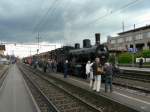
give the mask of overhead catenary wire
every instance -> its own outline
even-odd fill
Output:
[[[140,0],[136,0],[132,1],[122,6],[116,10],[107,12],[107,13],[102,16],[99,17],[94,20],[89,22],[90,23],[84,24],[88,26],[89,25],[96,23],[98,21],[102,20],[107,17],[113,14],[121,11],[127,8],[128,8],[133,5],[139,1],[142,1]]]
[[[115,13],[123,10],[133,5],[139,1],[141,0],[133,0],[135,1],[132,0],[132,2],[130,2],[122,6],[116,10],[107,12],[107,13],[102,16],[95,19],[95,20],[88,22],[90,23],[88,23],[84,25],[89,25],[97,22],[98,21],[99,21]],[[37,24],[35,29],[38,31],[45,25],[47,19],[46,18],[47,16],[51,14],[51,16],[54,12],[56,8],[57,7],[53,7],[58,3],[56,1],[59,1],[58,0],[54,1],[52,4],[54,5],[51,5],[52,7],[51,6],[42,18],[38,24]]]
[[[51,9],[43,21],[43,23],[42,21],[38,28],[38,32],[39,32],[43,29],[45,29],[42,27],[46,27],[48,20],[52,19],[47,17],[51,17],[49,16],[53,17],[51,16],[55,17],[55,15],[53,15],[55,12],[57,8],[55,5],[55,7]]]
[[[33,30],[33,32],[39,32],[39,28],[45,19],[46,17],[50,12],[51,11],[52,13],[51,9],[52,10],[58,1],[59,0],[54,0],[51,4],[50,6],[44,15],[43,17],[42,15],[42,17],[39,21],[35,26]]]
[[[132,1],[122,6],[116,10],[108,12],[102,16],[97,18],[97,19],[94,20],[89,22],[89,23],[83,25],[86,26],[87,26],[95,23],[106,18],[107,17],[113,14],[124,10],[125,9],[130,7],[136,4],[138,2],[143,0],[135,0],[133,1]],[[120,30],[121,26],[120,28],[117,29]],[[105,21],[100,21],[103,22]],[[103,31],[103,33],[104,33],[104,32]]]

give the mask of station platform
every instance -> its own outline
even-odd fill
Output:
[[[0,75],[4,73],[3,72],[10,66],[8,65],[0,65]]]
[[[126,70],[135,71],[146,72],[150,72],[150,68],[145,68],[133,67],[124,67],[120,66],[119,68],[122,70]]]
[[[5,79],[3,84],[0,89],[0,112],[37,112],[37,111],[31,97],[30,96],[24,81],[20,71],[19,70],[16,65],[11,65],[11,67],[10,67],[7,75]]]
[[[48,75],[50,75],[54,77],[58,78],[72,84],[76,86],[78,86],[84,89],[87,89],[89,91],[93,91],[94,94],[99,94],[97,95],[103,96],[107,98],[128,106],[137,110],[140,112],[150,112],[150,96],[149,94],[141,93],[130,89],[120,88],[122,87],[113,86],[113,92],[111,93],[105,93],[104,90],[104,85],[103,83],[101,89],[100,93],[95,92],[91,89],[89,87],[89,81],[82,79],[72,76],[69,76],[69,77],[65,79],[63,78],[63,74],[57,73],[48,73]]]

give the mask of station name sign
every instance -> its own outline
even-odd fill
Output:
[[[0,45],[0,50],[5,50],[5,45]]]

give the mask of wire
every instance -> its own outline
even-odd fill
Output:
[[[50,11],[53,12],[51,11],[57,2],[59,0],[54,0],[44,15],[35,26],[33,30],[33,32],[35,32],[39,30],[39,26],[41,25],[45,18],[49,13]]]
[[[50,10],[50,13],[48,13],[44,20],[43,19],[43,23],[42,21],[41,24],[39,26],[38,31],[40,31],[44,25],[44,28],[47,24],[46,25],[48,18],[48,17],[53,15],[55,11],[57,9],[56,5],[54,8]],[[53,16],[53,17],[54,17],[55,16]],[[49,15],[49,16],[48,16],[48,15]]]
[[[111,11],[100,17],[99,17],[96,19],[85,25],[89,25],[94,23],[107,17],[115,13],[127,8],[136,3],[141,0],[135,0],[133,1],[128,3],[124,5],[117,10],[113,11]]]

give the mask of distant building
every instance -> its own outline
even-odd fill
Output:
[[[142,27],[141,27],[131,30],[130,30],[123,32],[117,34],[120,36],[114,37],[110,37],[110,35],[107,39],[107,44],[109,49],[112,50],[128,50],[130,48],[137,48],[138,50],[149,49],[150,49],[150,25]]]
[[[5,45],[0,45],[0,55],[4,55],[5,47]]]

